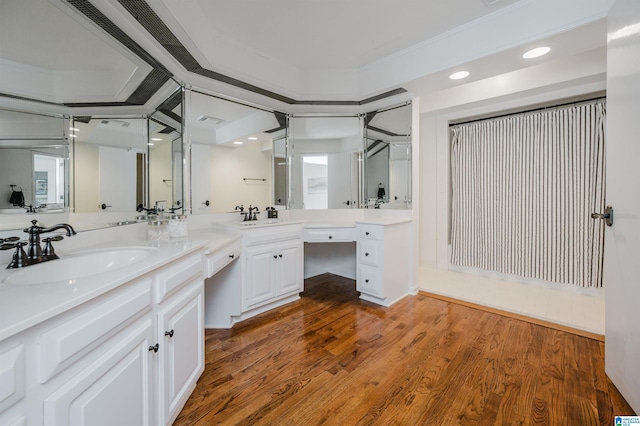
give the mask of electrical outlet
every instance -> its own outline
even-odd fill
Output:
[[[156,204],[156,209],[159,211],[165,211],[167,208],[167,202],[165,201],[157,201]]]

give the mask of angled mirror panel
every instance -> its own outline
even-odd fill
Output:
[[[316,115],[294,115],[289,121],[290,125],[291,193],[289,207],[295,209],[342,209],[359,208],[359,197],[361,182],[360,164],[363,150],[363,132],[364,118],[359,115],[336,116]]]
[[[412,106],[409,102],[405,104],[367,113],[366,118],[365,182],[365,198],[364,203],[368,208],[411,209],[411,128]]]
[[[150,117],[149,122],[149,170],[148,179],[149,199],[148,203],[143,203],[145,207],[181,213],[184,205],[183,194],[183,157],[182,123],[184,99],[184,91],[182,87],[178,87],[173,94],[166,99]]]
[[[273,141],[280,137],[276,132],[282,127],[276,113],[232,100],[192,90],[188,96],[191,100],[187,109],[187,129],[191,152],[191,180],[192,210],[194,214],[231,212],[237,207],[257,206],[261,212],[268,206],[272,206],[274,198]]]
[[[137,205],[144,200],[144,181],[147,153],[147,118],[142,116],[73,117],[73,145],[74,213],[83,213],[104,211],[121,212],[135,212]]]
[[[0,212],[4,214],[24,213],[28,210],[62,212],[68,205],[68,188],[69,184],[68,165],[69,154],[68,137],[69,120],[65,117],[35,114],[12,110],[0,109]]]

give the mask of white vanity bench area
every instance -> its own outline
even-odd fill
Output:
[[[146,241],[146,222],[83,232],[56,243],[60,259],[16,269],[0,271],[0,425],[171,424],[185,404],[204,368],[204,328],[229,328],[240,321],[297,300],[304,289],[305,272],[333,273],[354,278],[362,299],[386,307],[413,292],[410,217],[363,216],[362,211],[319,215],[307,212],[283,211],[278,221],[239,222],[224,215],[189,216],[189,236],[168,241]],[[113,258],[117,268],[98,269]],[[1,236],[18,235],[20,231],[2,231]],[[8,263],[6,251],[0,260]]]
[[[205,287],[205,328],[229,328],[240,321],[299,299],[299,294],[304,291],[304,279],[327,272],[356,280],[356,289],[363,300],[387,307],[406,296],[417,292],[413,283],[412,254],[412,218],[401,216],[364,215],[362,211],[345,210],[333,213],[325,211],[320,215],[310,211],[284,211],[279,220],[260,220],[253,222],[223,221],[215,222],[212,229],[190,231],[192,237],[206,239],[208,234],[224,235],[225,243],[221,239],[214,245],[209,245],[205,253],[207,267]]]

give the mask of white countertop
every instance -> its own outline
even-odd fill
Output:
[[[383,226],[405,223],[413,221],[411,218],[403,217],[370,217],[361,220],[357,220],[356,223],[362,224],[385,225]]]
[[[4,279],[20,269],[6,270],[0,271],[0,341],[90,300],[182,256],[195,252],[205,247],[208,241],[200,240],[181,239],[163,242],[151,241],[141,241],[113,242],[84,249],[93,250],[114,247],[133,247],[150,246],[155,248],[149,256],[131,265],[104,273],[71,280],[32,285],[11,285],[3,283]],[[59,258],[64,259],[64,252],[58,252]],[[42,265],[32,265],[26,268],[37,268]],[[53,260],[42,264],[57,262]]]

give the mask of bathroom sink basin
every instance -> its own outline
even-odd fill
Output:
[[[122,248],[99,249],[65,256],[58,259],[37,264],[18,269],[3,280],[3,284],[14,285],[31,285],[71,281],[112,271],[134,264],[148,257],[158,249],[151,247],[128,247]]]

